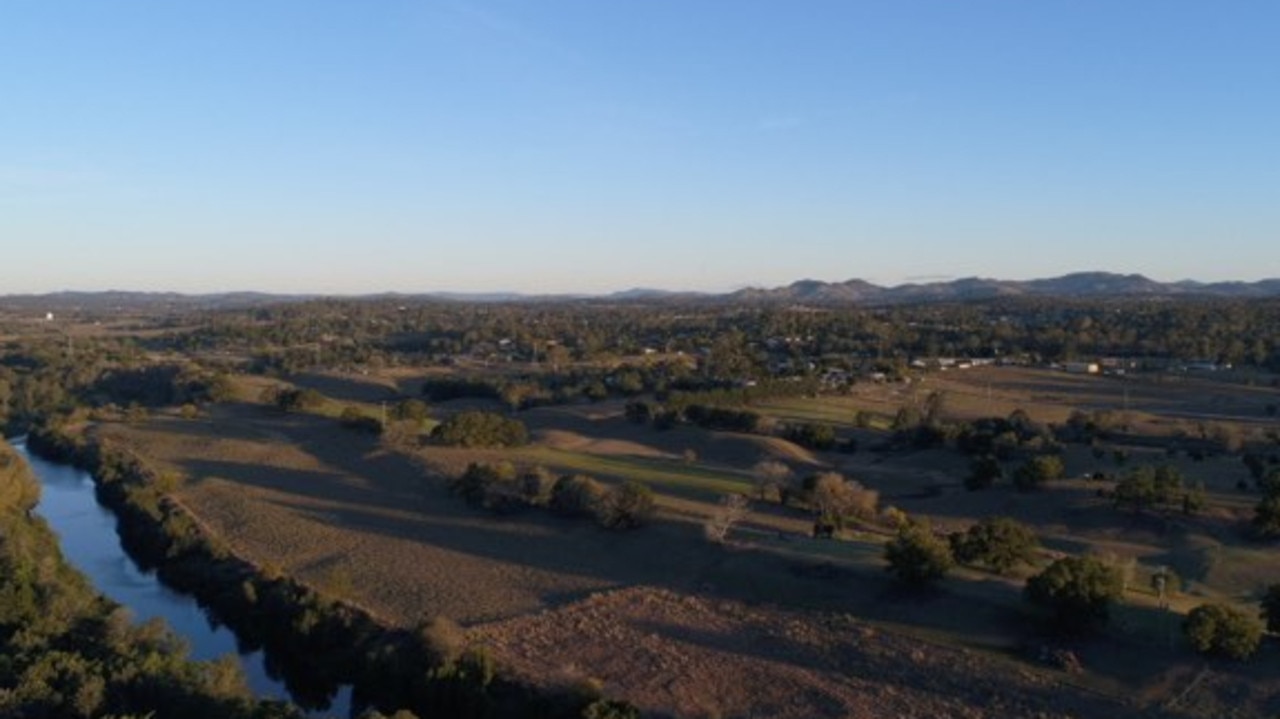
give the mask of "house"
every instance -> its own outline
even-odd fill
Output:
[[[1063,370],[1069,373],[1076,374],[1098,374],[1100,370],[1099,364],[1095,362],[1066,362],[1062,364]]]

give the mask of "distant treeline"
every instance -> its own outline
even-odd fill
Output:
[[[468,356],[492,361],[534,362],[558,372],[571,363],[599,363],[643,353],[696,359],[698,375],[725,380],[764,375],[789,360],[792,373],[804,373],[811,358],[847,357],[892,363],[903,358],[1021,356],[1051,361],[1110,356],[1157,360],[1198,360],[1280,369],[1280,299],[1177,298],[1077,299],[1023,297],[888,307],[775,307],[669,301],[657,303],[463,303],[420,301],[320,300],[249,309],[195,313],[175,319],[172,324],[198,328],[174,331],[155,345],[178,350],[216,350],[253,355],[261,369],[288,372],[315,366],[430,364]]]

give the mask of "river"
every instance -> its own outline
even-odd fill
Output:
[[[153,572],[145,572],[126,554],[116,530],[116,516],[97,502],[93,479],[87,472],[71,466],[49,462],[31,454],[23,438],[11,440],[12,445],[27,461],[43,489],[36,511],[59,536],[61,549],[67,561],[90,579],[102,594],[129,609],[138,622],[160,617],[190,645],[192,659],[209,660],[228,654],[237,656],[254,695],[263,699],[295,700],[283,683],[268,671],[266,654],[261,651],[241,652],[234,632],[213,622],[194,597],[176,591],[164,585]],[[320,707],[308,716],[351,716],[351,686],[342,686],[329,707]]]

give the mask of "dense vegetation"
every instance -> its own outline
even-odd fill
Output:
[[[133,624],[124,610],[96,593],[84,578],[62,561],[54,534],[28,511],[38,498],[38,485],[14,451],[0,440],[0,714],[11,717],[53,717],[146,716],[161,707],[173,715],[189,717],[299,717],[297,710],[281,704],[253,701],[235,660],[197,663],[186,658],[182,643],[160,623]]]

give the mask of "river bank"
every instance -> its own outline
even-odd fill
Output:
[[[257,698],[284,701],[292,701],[288,686],[271,676],[266,655],[262,650],[247,652],[230,627],[212,620],[195,598],[169,588],[152,572],[145,571],[124,551],[116,530],[117,516],[97,502],[93,478],[81,469],[48,461],[29,452],[24,437],[11,442],[14,449],[24,460],[41,485],[41,499],[34,511],[57,533],[62,553],[68,562],[87,577],[98,591],[127,609],[139,623],[161,619],[190,646],[190,657],[202,661],[213,661],[229,655],[237,658],[252,692]],[[339,692],[329,706],[318,707],[315,716],[351,716],[349,686],[345,692]]]
[[[353,684],[353,706],[370,706],[386,712],[407,708],[421,715],[570,717],[579,716],[587,698],[543,695],[497,676],[484,650],[453,647],[442,653],[427,629],[405,630],[384,626],[360,609],[329,598],[284,576],[277,576],[234,555],[217,538],[202,532],[199,521],[170,496],[173,480],[148,467],[144,459],[94,437],[92,431],[61,429],[35,430],[28,439],[29,450],[50,460],[72,464],[94,474],[97,498],[119,516],[121,541],[143,569],[156,572],[167,584],[195,596],[217,622],[231,626],[245,650],[265,649],[272,666],[301,707],[325,707],[343,684]]]
[[[297,719],[297,709],[282,702],[254,700],[246,686],[243,673],[233,660],[195,661],[188,657],[184,643],[161,622],[134,623],[125,609],[103,595],[62,557],[58,537],[36,510],[42,490],[21,454],[0,440],[0,716],[29,717],[145,716],[163,707],[165,715],[215,719]]]

